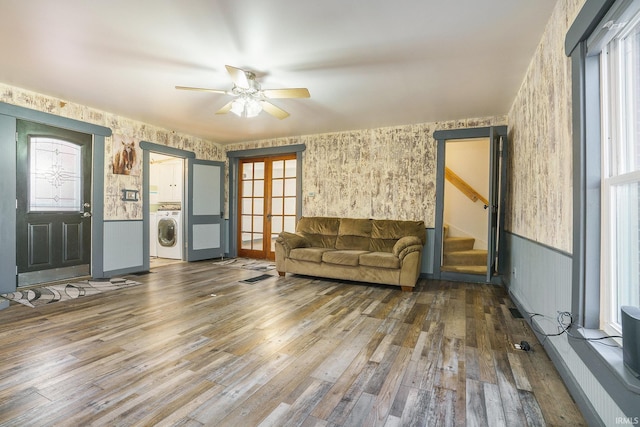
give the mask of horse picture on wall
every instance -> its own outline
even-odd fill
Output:
[[[133,175],[139,175],[140,170],[139,159],[136,143],[130,140],[128,141],[124,138],[114,136],[113,148],[114,152],[112,165],[114,174]]]

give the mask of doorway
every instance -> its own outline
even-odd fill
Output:
[[[486,275],[487,263],[487,240],[488,200],[490,180],[489,173],[489,163],[490,146],[488,137],[458,140],[447,140],[445,150],[445,180],[443,200],[444,206],[443,255],[441,261],[441,270]]]
[[[238,255],[250,258],[275,260],[275,240],[281,231],[295,232],[298,207],[298,162],[297,157],[295,153],[279,156],[241,159],[239,163],[238,191],[239,195],[238,200],[239,225],[237,238],[239,243]]]
[[[149,156],[149,230],[150,240],[149,244],[151,261],[164,260],[183,260],[184,225],[183,218],[184,159],[160,153],[151,152]]]
[[[504,236],[503,230],[506,189],[507,126],[490,127],[439,131],[434,132],[434,138],[438,141],[436,220],[433,268],[435,278],[476,282],[500,282]]]
[[[91,270],[91,218],[92,184],[91,180],[92,152],[92,135],[17,119],[16,172],[16,256],[19,287],[51,281],[89,275]]]

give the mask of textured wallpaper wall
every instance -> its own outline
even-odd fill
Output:
[[[142,190],[142,175],[128,175],[114,174],[111,162],[116,150],[120,148],[122,141],[133,142],[137,148],[140,141],[146,141],[195,152],[197,158],[209,160],[224,160],[224,153],[220,146],[205,140],[187,135],[178,133],[102,111],[11,86],[0,84],[0,101],[11,104],[64,117],[75,119],[102,126],[109,127],[113,133],[112,137],[105,139],[105,220],[117,220],[142,219],[142,201],[136,202],[125,202],[121,200],[121,189],[135,189]],[[138,147],[139,159],[141,161],[141,152]]]
[[[510,177],[506,224],[506,229],[516,234],[567,252],[572,251],[572,185],[571,72],[570,59],[564,54],[564,42],[566,33],[585,0],[567,0],[558,2],[530,65],[523,83],[508,115],[510,150],[509,173]]]
[[[132,142],[137,146],[142,140],[195,152],[198,159],[225,160],[227,151],[241,150],[304,143],[307,148],[303,155],[303,215],[341,216],[424,220],[427,227],[434,227],[435,197],[436,147],[432,135],[435,130],[506,124],[506,116],[467,119],[382,128],[257,141],[229,145],[224,147],[202,139],[164,129],[120,116],[0,83],[0,101],[32,109],[112,128],[113,136],[105,140],[105,220],[142,219],[142,202],[122,202],[121,189],[142,189],[142,175],[122,175],[113,173],[112,160],[123,141]]]
[[[306,144],[306,150],[303,154],[303,216],[342,216],[383,219],[424,220],[427,227],[435,227],[436,143],[432,135],[435,130],[486,126],[506,124],[506,116],[420,124],[277,139],[257,141],[226,146],[226,151],[233,151],[296,144]]]

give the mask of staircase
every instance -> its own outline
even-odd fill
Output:
[[[444,226],[443,264],[440,271],[445,271],[461,273],[476,274],[481,274],[485,275],[487,271],[486,265],[487,261],[487,251],[483,250],[473,249],[475,242],[475,238],[465,237],[448,237],[448,226]]]

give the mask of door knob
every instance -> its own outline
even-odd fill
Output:
[[[81,217],[84,218],[88,218],[92,216],[92,213],[90,212],[83,212],[82,214],[81,212]]]

